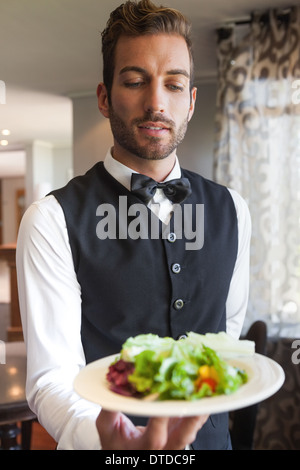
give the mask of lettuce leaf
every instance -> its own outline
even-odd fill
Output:
[[[121,355],[124,360],[129,362],[133,360],[135,356],[143,351],[148,349],[154,351],[156,350],[160,352],[168,351],[174,341],[173,338],[167,337],[159,337],[158,335],[150,334],[143,334],[128,338],[122,347]]]
[[[216,334],[210,333],[203,335],[193,332],[189,332],[186,340],[197,347],[200,343],[205,345],[216,351],[220,356],[227,359],[232,357],[249,355],[253,355],[255,351],[255,342],[248,340],[240,340],[232,337],[225,332],[221,332]]]
[[[145,396],[156,393],[160,400],[175,399],[192,400],[215,394],[230,394],[237,390],[241,385],[247,381],[247,374],[243,371],[228,364],[215,350],[204,344],[203,335],[189,334],[186,339],[177,341],[169,337],[162,338],[156,335],[148,334],[129,338],[123,345],[120,355],[120,362],[131,364],[130,372],[125,378],[119,379],[111,374],[115,382],[114,388],[121,383],[126,393],[130,390],[134,394]],[[195,386],[199,373],[199,368],[204,365],[213,367],[218,379],[215,391],[205,383],[200,388]],[[114,373],[119,367],[114,365]],[[123,368],[121,373],[124,374],[124,363]],[[224,345],[224,339],[220,338]]]

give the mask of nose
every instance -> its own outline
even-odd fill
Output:
[[[165,110],[166,106],[165,99],[163,91],[159,85],[158,84],[154,84],[151,86],[149,86],[146,92],[145,101],[145,110],[146,112],[157,113],[164,113],[166,109]]]

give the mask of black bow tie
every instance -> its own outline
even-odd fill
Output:
[[[175,179],[168,181],[164,183],[159,183],[147,176],[141,174],[137,174],[133,173],[131,179],[131,192],[135,194],[147,204],[155,194],[157,187],[163,190],[165,195],[169,199],[174,203],[180,203],[184,201],[192,192],[189,180],[186,178]]]

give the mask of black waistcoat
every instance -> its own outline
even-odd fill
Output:
[[[181,205],[168,226],[162,225],[145,205],[140,212],[142,202],[112,177],[99,162],[84,175],[74,178],[63,188],[52,192],[62,207],[65,216],[75,269],[82,292],[82,340],[87,362],[118,352],[127,337],[143,333],[150,333],[177,338],[189,331],[195,331],[200,333],[226,331],[226,300],[236,259],[238,240],[236,211],[229,190],[188,170],[182,170],[182,175],[190,179],[193,194]],[[197,448],[221,448],[224,444],[223,426],[216,426],[210,421],[201,431],[201,444]],[[192,240],[192,231],[197,236]],[[203,208],[204,220],[201,216]],[[140,237],[136,238],[139,230]]]

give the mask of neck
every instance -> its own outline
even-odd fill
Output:
[[[126,166],[139,173],[150,177],[156,181],[159,182],[163,181],[169,174],[172,170],[175,164],[176,156],[175,151],[171,154],[163,159],[159,160],[149,160],[138,157],[129,153],[121,152],[120,153],[115,145],[112,150],[112,154],[113,158]]]

